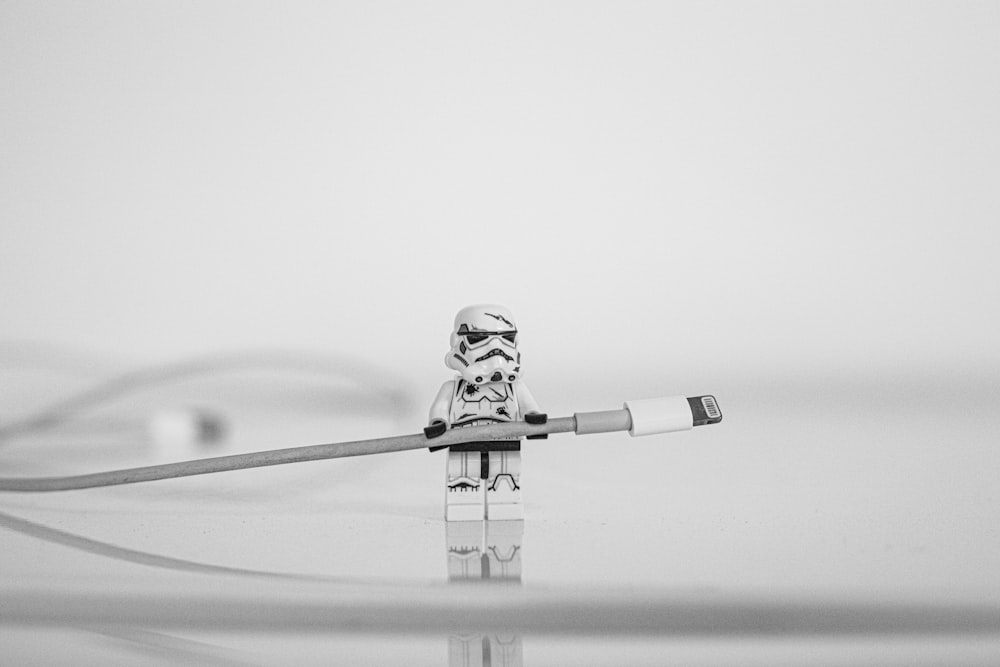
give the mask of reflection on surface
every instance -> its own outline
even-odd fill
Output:
[[[174,570],[210,574],[230,574],[293,579],[309,579],[314,577],[209,564],[126,548],[52,528],[4,513],[0,513],[0,528],[11,530],[39,539],[110,558],[137,564]]]
[[[446,522],[446,546],[448,563],[449,583],[454,584],[482,583],[519,585],[521,580],[523,521],[464,521],[460,522]],[[492,633],[470,633],[449,635],[449,667],[522,667],[522,640],[519,635]],[[483,596],[490,593],[480,588],[469,589],[469,595]]]
[[[522,553],[523,521],[460,521],[446,523],[446,537],[449,579],[449,583],[463,583],[485,581],[496,583],[520,583]]]
[[[92,628],[81,626],[81,628],[118,641],[122,656],[131,655],[138,659],[168,659],[172,663],[186,663],[204,665],[248,665],[248,657],[241,652],[212,643],[188,639],[163,633],[134,628],[103,626]]]
[[[147,566],[185,572],[214,575],[233,575],[257,577],[278,580],[294,580],[365,585],[420,586],[420,582],[399,580],[289,573],[224,566],[168,556],[124,547],[67,532],[0,512],[0,529],[5,529],[49,542],[116,560]]]

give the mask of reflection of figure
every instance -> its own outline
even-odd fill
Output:
[[[446,524],[449,579],[452,583],[486,580],[495,583],[520,583],[521,573],[521,544],[523,533],[523,521],[488,521],[484,522],[450,522]]]
[[[482,305],[464,308],[457,314],[451,338],[451,347],[445,359],[446,365],[459,373],[455,379],[445,382],[430,410],[430,425],[424,430],[429,438],[440,436],[448,429],[523,420],[532,423],[545,423],[547,418],[538,408],[526,385],[520,380],[521,368],[520,353],[517,349],[517,331],[511,312],[502,306]],[[465,443],[451,446],[448,458],[446,484],[446,521],[522,520],[520,440],[509,440]]]
[[[492,581],[520,583],[521,579],[522,556],[521,545],[523,534],[523,521],[486,521],[485,526],[485,537],[484,541],[486,558],[484,562],[489,567],[488,572],[484,573],[484,578],[488,578]]]
[[[449,637],[449,667],[519,667],[523,666],[521,637],[513,635],[489,635],[471,634],[469,635],[457,635]]]
[[[519,584],[521,577],[523,521],[446,522],[446,539],[448,558],[449,582],[454,584],[478,582]],[[516,635],[474,633],[449,636],[449,667],[519,667],[523,666],[521,637]]]

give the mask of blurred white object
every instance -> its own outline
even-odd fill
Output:
[[[175,456],[183,449],[197,450],[201,454],[204,446],[220,443],[227,431],[226,421],[221,415],[202,409],[171,408],[156,410],[147,422],[147,433],[157,449]]]

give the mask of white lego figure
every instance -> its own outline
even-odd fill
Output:
[[[510,421],[523,420],[532,423],[546,423],[547,416],[541,413],[521,377],[520,354],[517,349],[517,330],[513,316],[506,307],[494,305],[477,305],[464,308],[457,314],[451,340],[451,348],[445,358],[446,365],[460,373],[455,379],[445,382],[430,410],[430,425],[424,430],[428,438],[438,437],[448,429]],[[448,456],[446,487],[446,521],[501,520],[522,519],[524,515],[520,481],[520,440],[467,443],[451,447]]]

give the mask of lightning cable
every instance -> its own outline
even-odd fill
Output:
[[[624,431],[634,436],[689,430],[695,426],[718,423],[723,417],[714,396],[683,397],[677,396],[626,402],[621,410],[576,413],[571,417],[553,418],[542,424],[532,424],[520,421],[453,429],[432,440],[422,433],[391,437],[280,449],[71,476],[26,478],[0,478],[0,491],[23,492],[50,492],[129,484],[244,469],[310,461],[378,454],[426,448],[431,444],[445,447],[474,441],[507,440],[558,433],[573,432],[578,435]]]

